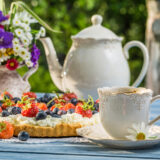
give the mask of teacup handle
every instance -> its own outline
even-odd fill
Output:
[[[153,124],[159,120],[160,120],[160,115],[158,116],[154,119],[149,122],[148,125],[152,125]],[[160,95],[156,95],[158,96],[152,97],[151,103],[153,103],[155,100],[160,99]]]

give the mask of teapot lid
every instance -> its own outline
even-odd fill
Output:
[[[93,26],[88,27],[81,31],[77,34],[73,36],[70,37],[73,39],[94,39],[98,40],[103,39],[116,40],[120,40],[121,42],[122,38],[123,37],[119,37],[114,33],[110,30],[106,28],[101,25],[103,19],[102,16],[98,15],[93,15],[91,19],[92,25]]]

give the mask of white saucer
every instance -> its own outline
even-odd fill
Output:
[[[116,140],[111,138],[105,131],[101,125],[95,125],[93,126],[85,127],[78,129],[77,130],[78,135],[79,135],[86,138],[94,143],[95,143],[101,146],[106,147],[120,149],[142,149],[154,147],[156,145],[160,144],[160,139],[152,140],[133,141],[129,140]],[[152,126],[151,128],[152,132],[160,134],[160,126]]]

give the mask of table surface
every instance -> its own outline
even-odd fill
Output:
[[[123,160],[130,159],[128,160],[134,159],[132,160],[143,159],[156,159],[160,160],[160,145],[155,146],[154,148],[141,150],[121,150],[108,148],[104,148],[88,142],[74,142],[62,141],[57,138],[56,138],[55,142],[40,144],[15,143],[0,142],[0,160],[19,160],[17,159],[24,160],[37,160],[35,159],[42,160],[54,159],[58,160],[61,159],[82,160],[80,159],[91,160],[89,159],[96,160],[102,159],[109,160]],[[154,102],[151,106],[151,119],[152,119],[157,116],[158,112],[160,115],[160,101],[156,101],[158,102]],[[158,125],[160,125],[160,122],[157,122]]]

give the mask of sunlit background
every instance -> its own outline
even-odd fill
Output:
[[[61,33],[55,33],[47,32],[47,36],[50,36],[52,39],[57,52],[57,54],[61,63],[62,64],[69,49],[72,43],[70,37],[83,29],[91,24],[90,18],[94,14],[99,14],[103,16],[103,25],[108,28],[114,32],[119,36],[121,36],[124,38],[123,45],[127,42],[131,40],[138,40],[144,42],[145,40],[145,29],[147,14],[145,3],[145,0],[124,1],[110,0],[24,0],[22,1],[29,5],[31,9],[50,25],[53,29],[63,32]],[[39,44],[41,51],[41,56],[39,62],[39,69],[29,80],[33,91],[40,92],[51,92],[54,90],[58,91],[58,90],[52,81],[49,72],[47,64],[45,57],[44,51],[41,45]],[[131,70],[131,83],[135,80],[139,73],[141,69],[143,59],[142,58],[142,53],[136,48],[131,49],[129,63]],[[26,67],[19,72],[22,74],[26,71]],[[14,1],[7,1],[7,6],[9,7],[9,3]],[[143,86],[145,81],[143,81],[142,86]]]

